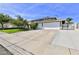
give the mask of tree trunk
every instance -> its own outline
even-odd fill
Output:
[[[27,26],[27,29],[30,29],[30,24],[25,25]]]
[[[24,25],[24,30],[26,26],[27,25]]]
[[[3,23],[1,23],[2,27],[3,31],[4,30],[4,26]]]

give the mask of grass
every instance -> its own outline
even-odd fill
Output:
[[[0,30],[0,32],[10,33],[14,33],[22,31],[25,31],[22,29],[7,29],[3,30]]]

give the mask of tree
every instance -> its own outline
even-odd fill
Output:
[[[17,17],[17,20],[23,21],[24,19],[19,15],[15,16]]]
[[[29,30],[29,25],[27,20],[23,20],[24,28],[26,28],[26,25]]]
[[[20,20],[14,20],[12,23],[18,27],[22,27],[23,26],[23,22]]]
[[[4,29],[4,25],[5,23],[10,22],[8,21],[12,18],[8,15],[2,14],[0,14],[0,21],[2,28],[3,29]]]
[[[20,15],[15,16],[18,18],[14,21],[14,24],[19,27],[23,27],[24,26],[23,19]]]
[[[68,29],[70,22],[71,24],[72,18],[68,18],[66,19],[67,23],[67,29]]]
[[[19,15],[18,14],[17,19],[14,20],[13,23],[14,24],[18,27],[21,28],[26,28],[26,25],[28,29],[29,27],[29,25],[27,20],[23,18]]]
[[[72,18],[67,18],[66,20],[69,24],[72,20]]]

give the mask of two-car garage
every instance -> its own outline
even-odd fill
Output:
[[[52,22],[50,23],[39,23],[38,28],[43,29],[59,29],[60,27],[60,22]]]

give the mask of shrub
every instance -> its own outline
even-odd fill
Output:
[[[30,26],[30,28],[34,30],[37,29],[38,25],[38,23],[31,23]]]

